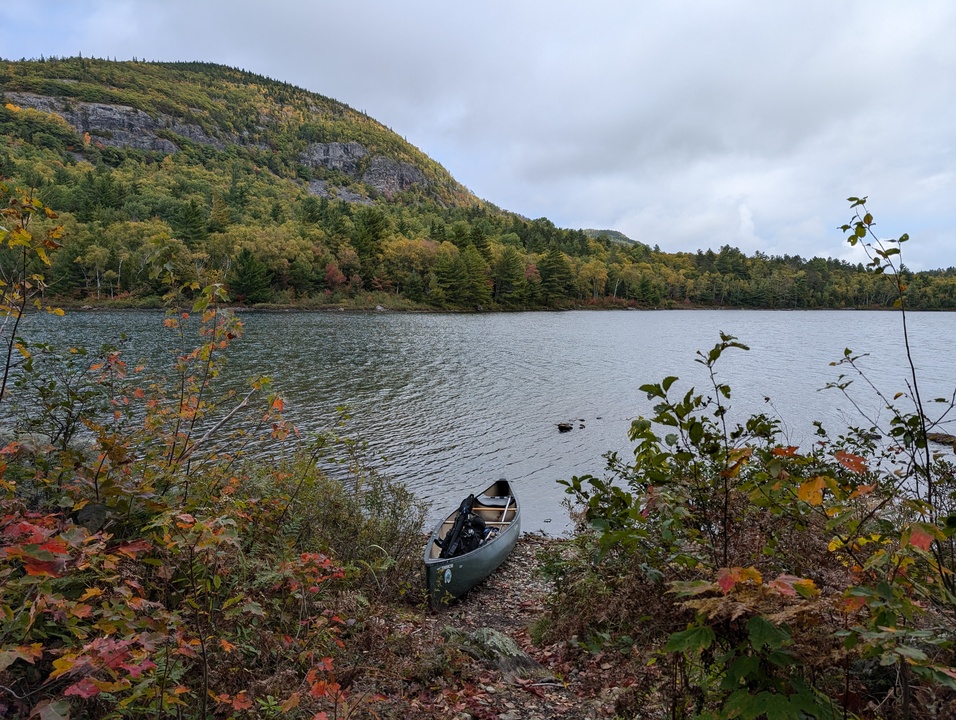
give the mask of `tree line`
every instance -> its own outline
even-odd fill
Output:
[[[232,303],[270,303],[306,306],[380,303],[437,309],[542,308],[575,306],[813,308],[890,308],[895,298],[893,282],[861,265],[833,259],[747,255],[730,246],[690,253],[666,253],[643,243],[622,241],[613,234],[559,228],[546,218],[531,220],[481,201],[459,186],[443,168],[380,124],[330,99],[242,71],[197,63],[119,63],[76,58],[25,63],[0,63],[0,89],[70,96],[71,100],[122,103],[150,112],[168,112],[200,126],[212,137],[245,139],[204,145],[164,130],[180,149],[173,153],[110,146],[106,136],[80,136],[61,116],[8,103],[0,109],[0,172],[10,188],[35,188],[45,204],[60,211],[64,234],[61,247],[50,253],[46,292],[66,301],[151,305],[166,294],[219,283],[227,287]],[[343,171],[302,165],[297,158],[308,142],[350,141],[421,168],[427,181],[386,197]],[[902,267],[912,308],[947,309],[956,307],[956,268],[914,274]]]

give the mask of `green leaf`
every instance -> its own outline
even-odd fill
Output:
[[[788,643],[791,639],[789,633],[784,629],[773,624],[765,618],[759,615],[753,617],[747,622],[747,629],[751,646],[758,651],[765,647],[772,649],[777,649]]]
[[[70,716],[70,705],[67,701],[61,700],[53,701],[43,700],[32,710],[31,717],[39,717],[40,720],[69,720]]]
[[[696,653],[710,647],[715,639],[715,633],[709,626],[697,626],[670,635],[665,651],[672,652]]]

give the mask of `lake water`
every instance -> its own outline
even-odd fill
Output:
[[[225,382],[234,383],[257,374],[269,374],[286,399],[287,416],[306,434],[328,426],[337,406],[348,405],[354,414],[346,433],[365,440],[387,474],[401,480],[429,503],[435,520],[470,491],[502,476],[514,482],[524,509],[524,528],[558,534],[568,529],[563,490],[555,481],[586,473],[602,474],[606,451],[628,452],[627,432],[632,418],[650,413],[650,403],[638,387],[674,374],[682,379],[675,388],[707,387],[706,368],[694,362],[696,350],[710,350],[723,330],[751,347],[749,352],[730,350],[718,364],[719,379],[733,386],[732,418],[742,420],[755,410],[780,415],[792,444],[808,444],[815,418],[832,430],[863,422],[837,391],[818,391],[844,371],[828,366],[847,348],[871,355],[864,360],[872,379],[888,394],[906,390],[907,373],[899,315],[891,312],[825,311],[714,311],[585,311],[463,315],[399,313],[356,314],[332,312],[242,313],[246,335],[230,348]],[[20,334],[61,344],[85,343],[92,347],[126,333],[130,339],[125,358],[155,365],[165,357],[161,312],[69,312],[66,317],[30,316]],[[908,320],[924,398],[951,395],[956,383],[953,359],[956,342],[956,314],[912,313]],[[862,407],[878,416],[881,404],[857,382]],[[573,422],[573,431],[559,433],[558,422]]]

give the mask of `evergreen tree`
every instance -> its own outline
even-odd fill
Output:
[[[491,285],[488,266],[479,252],[473,245],[469,245],[461,254],[461,259],[464,265],[464,283],[462,297],[462,305],[478,308],[487,306],[491,301]]]
[[[567,298],[573,287],[574,278],[565,256],[557,247],[552,246],[548,253],[543,257],[538,265],[541,281],[541,290],[544,301],[551,304],[562,299]]]
[[[189,201],[179,206],[172,219],[171,224],[177,236],[189,245],[205,238],[207,234],[207,216],[204,208],[200,206],[195,198],[191,198]]]
[[[515,247],[506,245],[492,267],[492,276],[494,284],[494,301],[507,301],[516,291],[523,278],[524,272],[523,262]]]
[[[236,259],[227,281],[229,292],[233,300],[252,304],[266,302],[271,296],[270,284],[272,279],[272,273],[264,263],[257,258],[248,248],[244,248],[239,254]]]

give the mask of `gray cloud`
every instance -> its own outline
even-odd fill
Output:
[[[474,192],[502,207],[568,227],[609,227],[671,251],[735,245],[747,251],[857,258],[835,227],[849,218],[845,196],[868,193],[880,225],[888,234],[911,233],[906,261],[914,268],[956,265],[956,232],[953,228],[956,47],[956,7],[944,0],[905,5],[888,1],[760,3],[755,1],[647,3],[489,0],[483,3],[453,3],[442,0],[336,2],[100,0],[80,6],[48,1],[35,3],[31,17],[0,8],[0,54],[8,58],[82,54],[109,57],[222,62],[297,84],[365,110],[438,160]]]

